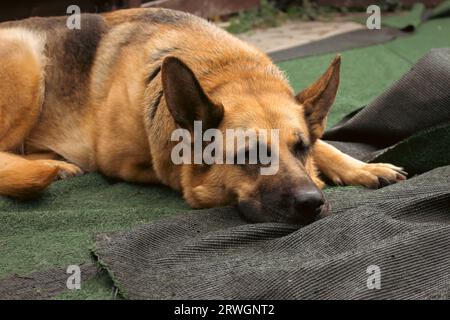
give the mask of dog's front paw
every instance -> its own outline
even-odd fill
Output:
[[[345,177],[339,178],[337,180],[333,179],[335,183],[339,184],[354,185],[359,185],[364,186],[370,188],[378,188],[407,179],[407,173],[401,168],[390,164],[382,163],[377,163],[371,164],[363,163],[352,170],[345,175]]]

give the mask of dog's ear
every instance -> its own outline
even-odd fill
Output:
[[[217,128],[222,120],[224,112],[223,106],[214,104],[206,94],[192,71],[187,65],[177,58],[173,57],[166,57],[162,64],[162,83],[165,100],[170,112],[176,123],[182,127],[192,131],[195,120],[202,121],[202,126],[204,130],[211,128]]]
[[[322,135],[326,125],[326,118],[336,96],[339,83],[340,73],[340,65],[341,59],[340,55],[337,55],[332,62],[324,74],[314,83],[297,95],[297,101],[304,106],[305,118],[309,126],[311,134],[314,139],[320,138]]]

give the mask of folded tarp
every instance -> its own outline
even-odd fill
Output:
[[[384,17],[382,15],[381,21],[383,26],[395,28],[403,30],[412,31],[418,27],[424,22],[430,19],[446,16],[450,15],[450,0],[445,0],[447,1],[442,1],[439,5],[432,9],[426,9],[424,4],[420,3],[414,4],[410,11],[400,15],[396,15]]]
[[[326,194],[332,206],[332,215],[302,228],[293,225],[269,223],[259,224],[246,224],[232,208],[209,210],[162,220],[129,231],[98,235],[95,252],[100,262],[110,273],[120,291],[126,298],[137,299],[321,299],[414,298],[421,299],[450,297],[450,166],[439,168],[407,181],[372,192],[347,188],[340,188]]]
[[[403,182],[374,191],[355,187],[326,189],[326,195],[332,207],[330,216],[305,226],[269,223],[259,224],[247,224],[233,207],[204,210],[154,222],[131,230],[97,235],[94,253],[100,262],[109,272],[124,297],[137,299],[279,299],[450,298],[450,166],[443,166]],[[447,136],[438,133],[447,129],[450,121],[450,49],[431,50],[408,73],[366,108],[348,117],[327,133],[327,138],[340,147],[369,160],[392,154],[397,155],[396,164],[412,164],[406,169],[421,172],[433,165],[414,166],[424,161],[405,161],[409,158],[423,157],[422,149],[395,153],[397,149],[404,150],[428,142],[427,150],[433,152],[433,145],[438,145],[440,154],[434,154],[438,159],[427,159],[442,165],[450,165],[450,144]]]

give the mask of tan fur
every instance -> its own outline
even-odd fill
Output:
[[[376,187],[375,179],[380,176],[392,181],[399,179],[400,169],[390,165],[366,165],[341,153],[319,139],[324,129],[325,119],[337,91],[340,58],[336,58],[324,75],[314,84],[296,96],[282,73],[265,54],[205,21],[190,15],[162,9],[132,9],[94,16],[81,16],[93,30],[68,31],[63,18],[34,19],[0,24],[0,93],[0,162],[0,194],[21,197],[38,194],[57,176],[71,176],[86,172],[98,171],[108,176],[132,182],[164,184],[182,192],[187,202],[194,208],[213,207],[251,199],[261,205],[261,188],[280,189],[290,186],[313,184],[322,188],[323,182],[318,178],[317,167],[336,183],[355,184]],[[277,177],[255,175],[232,165],[173,165],[169,154],[175,143],[170,141],[170,134],[177,126],[167,104],[167,92],[163,90],[161,65],[167,56],[178,58],[191,69],[211,103],[224,109],[224,116],[217,129],[224,131],[228,128],[280,129],[280,152],[282,163]],[[292,148],[299,140],[305,142],[311,150],[303,160],[292,155]],[[27,159],[6,152],[22,152]],[[72,55],[70,50],[83,51],[83,55]],[[44,76],[48,85],[44,88]]]
[[[1,93],[0,122],[0,150],[13,150],[19,147],[22,142],[23,136],[27,135],[32,128],[36,123],[43,101],[44,73],[45,59],[43,55],[43,39],[37,35],[30,31],[18,28],[12,28],[10,29],[0,30],[0,59],[2,62],[0,69]]]
[[[48,185],[54,181],[58,173],[58,168],[50,166],[40,162],[27,160],[11,154],[0,152],[0,194],[22,199],[33,197],[43,191]]]

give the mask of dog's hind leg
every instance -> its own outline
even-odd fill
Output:
[[[45,40],[39,35],[21,28],[12,28],[8,29],[0,29],[0,151],[12,151],[18,149],[26,136],[37,122],[44,97],[44,75],[45,61],[44,50]]]
[[[42,152],[40,153],[34,153],[23,155],[22,157],[29,160],[33,160],[37,163],[45,164],[52,167],[56,167],[59,169],[58,174],[58,178],[62,179],[83,174],[83,170],[78,166],[63,160],[60,156],[55,153],[51,152]]]
[[[407,173],[401,168],[390,164],[380,163],[368,164],[353,158],[348,155],[343,153],[334,147],[318,139],[314,147],[314,161],[321,172],[337,185],[360,185],[371,188],[377,188],[392,183],[406,179]]]
[[[34,154],[25,156],[21,156],[4,152],[0,152],[0,195],[8,196],[21,199],[30,198],[34,197],[41,193],[50,184],[57,179],[61,179],[82,174],[82,170],[77,166],[64,161],[49,159],[53,156],[49,154]]]
[[[24,140],[38,120],[44,96],[44,69],[45,65],[44,48],[44,39],[33,32],[18,28],[0,29],[0,172],[0,195],[4,195],[19,198],[25,198],[37,195],[56,179],[61,168],[53,163],[49,163],[44,160],[29,160],[11,153],[21,149]]]
[[[59,168],[47,164],[32,160],[28,160],[16,155],[4,152],[0,152],[0,195],[22,199],[34,197],[39,194],[50,184],[57,178]]]

